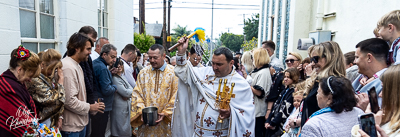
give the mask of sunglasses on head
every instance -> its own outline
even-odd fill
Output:
[[[321,57],[319,56],[315,56],[311,57],[310,61],[315,63],[319,63],[318,62]],[[324,56],[325,55],[321,56],[324,57]]]
[[[293,62],[297,61],[299,60],[291,59],[287,59],[286,58],[285,63],[295,63]]]

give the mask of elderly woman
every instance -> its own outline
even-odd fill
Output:
[[[343,137],[351,135],[351,130],[353,126],[358,124],[358,115],[363,114],[363,110],[356,107],[357,101],[350,81],[344,77],[329,76],[331,77],[320,79],[319,86],[317,93],[317,99],[318,105],[321,109],[313,113],[303,127],[301,131],[301,136],[306,137]]]
[[[130,120],[130,109],[131,105],[130,100],[132,93],[133,89],[122,74],[124,71],[123,63],[122,60],[119,60],[119,66],[118,64],[117,74],[113,74],[113,85],[116,85],[117,89],[117,90],[114,96],[113,104],[113,108],[110,115],[110,119],[111,123],[110,122],[111,134],[112,136],[125,137],[130,137],[132,133],[131,131]],[[111,66],[110,69],[112,68]]]
[[[27,129],[27,125],[37,116],[36,107],[34,102],[26,88],[25,83],[29,81],[33,78],[39,76],[40,72],[40,60],[37,54],[31,52],[27,49],[21,46],[12,51],[10,56],[9,69],[8,69],[0,75],[0,86],[3,88],[0,88],[0,118],[2,122],[0,124],[0,135],[6,137],[12,136],[16,136],[21,137]],[[20,124],[16,123],[12,124],[11,122],[6,123],[6,121],[23,122],[23,121],[27,122],[26,124],[22,123]]]
[[[41,60],[41,73],[38,78],[33,78],[32,81],[27,83],[27,88],[33,99],[37,108],[40,118],[39,122],[43,123],[50,127],[56,126],[56,128],[60,128],[62,124],[62,116],[64,109],[65,96],[63,84],[64,80],[63,72],[62,71],[61,54],[57,51],[53,49],[48,49],[48,50],[40,52],[39,56]]]
[[[253,79],[251,84],[251,88],[254,95],[255,113],[256,118],[255,132],[255,136],[264,136],[264,134],[266,130],[264,126],[266,111],[267,111],[267,105],[264,99],[268,96],[270,87],[271,87],[272,83],[270,72],[270,64],[269,66],[270,61],[269,56],[267,50],[266,50],[262,48],[258,48],[253,51],[254,56],[254,60],[253,63],[256,67],[250,74]],[[272,107],[273,106],[268,106],[268,107]]]
[[[244,51],[244,54],[241,59],[242,65],[244,66],[245,70],[247,73],[248,74],[253,70],[254,70],[253,60],[253,56],[251,52],[250,51],[246,51],[245,53]]]

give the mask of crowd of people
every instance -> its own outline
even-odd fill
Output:
[[[222,47],[215,50],[209,62],[203,62],[203,50],[199,44],[190,45],[185,37],[179,39],[176,56],[167,57],[164,46],[157,44],[152,45],[147,52],[142,54],[134,44],[128,44],[122,49],[118,49],[104,37],[97,38],[97,33],[93,27],[85,26],[71,36],[67,45],[67,52],[63,54],[53,49],[48,49],[37,54],[20,45],[12,51],[8,69],[0,75],[0,120],[0,136],[23,136],[28,126],[36,119],[41,123],[59,129],[63,137],[104,137],[108,129],[113,137],[136,136],[166,136],[187,137],[191,136],[282,137],[360,136],[364,137],[373,136],[370,131],[357,130],[360,115],[371,113],[375,116],[376,131],[380,137],[391,137],[400,136],[400,88],[398,84],[400,80],[400,42],[400,10],[395,10],[383,16],[374,31],[376,38],[368,38],[353,46],[356,50],[343,54],[338,42],[328,41],[316,44],[308,48],[308,57],[303,57],[297,52],[289,52],[283,64],[275,55],[275,42],[265,40],[260,47],[243,53],[238,52],[234,55],[228,48]],[[157,115],[156,126],[150,126],[143,118],[144,112],[142,110],[149,107],[156,107]],[[369,94],[373,89],[377,95],[376,100]]]

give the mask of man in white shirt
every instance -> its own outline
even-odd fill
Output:
[[[132,44],[127,44],[121,52],[121,54],[120,58],[123,60],[124,64],[124,73],[122,74],[126,79],[130,85],[134,88],[136,86],[136,82],[133,76],[133,69],[132,62],[136,59],[137,55],[137,51],[136,53],[137,49],[138,51],[137,47]]]
[[[101,37],[97,39],[96,42],[95,49],[94,51],[96,52],[91,52],[90,56],[92,59],[93,60],[97,59],[100,55],[99,54],[103,45],[108,44],[109,44],[108,38],[104,37]]]

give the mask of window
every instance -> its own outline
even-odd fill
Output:
[[[107,0],[99,0],[98,3],[98,37],[106,37],[108,38],[108,10],[108,5]]]
[[[46,49],[51,48],[55,48],[57,44],[55,28],[55,21],[56,15],[55,13],[53,0],[19,0],[20,24],[21,42],[25,47],[34,52],[37,53]]]

